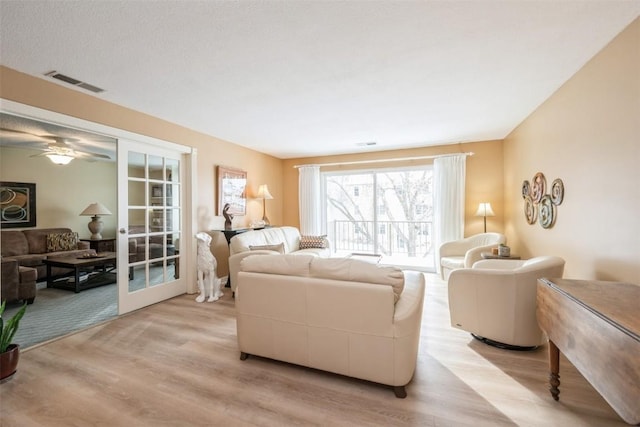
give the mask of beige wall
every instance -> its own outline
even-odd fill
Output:
[[[568,260],[565,277],[640,282],[640,175],[637,168],[640,163],[640,57],[640,23],[638,19],[510,134],[505,140],[375,153],[280,160],[99,99],[4,67],[0,67],[0,98],[6,99],[196,148],[198,152],[198,205],[200,229],[216,228],[224,222],[213,209],[216,205],[215,164],[248,170],[248,196],[252,195],[262,183],[268,183],[274,199],[267,202],[268,214],[273,224],[298,225],[298,177],[293,165],[444,154],[471,150],[477,154],[468,158],[467,175],[465,236],[482,230],[482,219],[472,216],[479,201],[490,201],[498,216],[488,219],[488,231],[504,231],[514,251],[525,257],[554,253]],[[543,172],[550,183],[555,178],[563,178],[566,194],[554,227],[549,229],[527,224],[524,218],[521,185],[524,180],[530,180],[536,172]],[[241,226],[263,215],[260,200],[248,199],[248,217],[235,219],[234,225]],[[29,171],[10,177],[2,167],[1,180],[29,181]]]
[[[284,161],[283,175],[284,179],[284,190],[287,197],[284,207],[284,223],[299,227],[298,188],[298,170],[293,167],[297,165],[332,163],[387,159],[403,159],[407,158],[464,152],[474,152],[473,156],[467,157],[465,227],[465,236],[475,234],[483,231],[483,218],[474,216],[480,202],[490,202],[496,214],[495,217],[487,218],[487,231],[503,232],[503,158],[502,141],[480,142],[400,150],[332,156],[290,159]],[[433,160],[412,160],[400,162],[371,163],[364,166],[347,165],[320,168],[324,170],[333,170],[361,168],[391,167],[397,165],[426,164],[432,164]]]
[[[0,65],[0,98],[13,101],[136,133],[196,148],[198,152],[197,174],[198,184],[198,228],[202,230],[220,227],[224,224],[224,218],[217,216],[217,192],[215,166],[220,165],[242,169],[248,172],[248,195],[255,193],[259,184],[267,183],[275,199],[268,202],[268,214],[273,223],[278,224],[282,222],[282,201],[284,197],[282,185],[282,161],[275,158],[183,127],[151,116],[104,101],[97,96],[91,96],[39,78],[35,78]],[[248,225],[250,220],[262,218],[262,202],[254,199],[248,199],[247,204],[248,215],[234,218],[234,226],[240,227]],[[0,179],[10,181],[17,180],[3,169],[0,173]],[[29,182],[29,172],[24,171],[25,181]],[[111,184],[115,187],[115,179]],[[215,116],[210,119],[215,122]]]
[[[506,138],[504,146],[506,221],[505,228],[514,249],[526,257],[547,254],[558,255],[566,259],[565,278],[640,282],[640,22],[637,18],[631,25],[587,64]],[[521,185],[524,180],[530,180],[537,171],[544,173],[549,184],[556,178],[564,180],[565,200],[557,209],[557,220],[553,228],[543,229],[539,224],[529,225],[524,218]]]
[[[105,205],[115,215],[101,217],[104,224],[103,237],[116,237],[116,227],[117,199],[114,184],[117,173],[115,163],[99,162],[89,162],[74,160],[66,166],[54,165],[47,157],[30,158],[29,156],[41,153],[37,151],[3,147],[0,151],[0,180],[5,181],[36,183],[36,219],[38,228],[67,227],[79,233],[80,238],[89,238],[91,234],[87,226],[92,217],[78,216],[88,205],[97,201]]]

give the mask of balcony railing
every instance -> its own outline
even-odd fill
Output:
[[[395,257],[420,258],[433,257],[432,250],[432,221],[357,221],[337,220],[333,222],[331,239],[333,246],[337,252],[348,252],[373,253]]]

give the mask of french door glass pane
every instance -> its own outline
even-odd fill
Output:
[[[141,153],[129,152],[128,185],[129,263],[129,292],[161,285],[179,278],[180,197],[181,190],[179,160]]]

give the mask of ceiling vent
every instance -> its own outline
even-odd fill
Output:
[[[100,93],[105,90],[98,87],[81,81],[76,79],[57,72],[58,71],[51,71],[44,74],[47,76],[56,79],[75,86],[95,93]]]
[[[373,146],[377,145],[377,142],[372,141],[370,142],[362,142],[355,144],[358,146]]]

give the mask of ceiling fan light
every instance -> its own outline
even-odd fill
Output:
[[[65,155],[55,154],[47,154],[46,156],[55,164],[62,165],[66,165],[72,161],[73,157]]]

